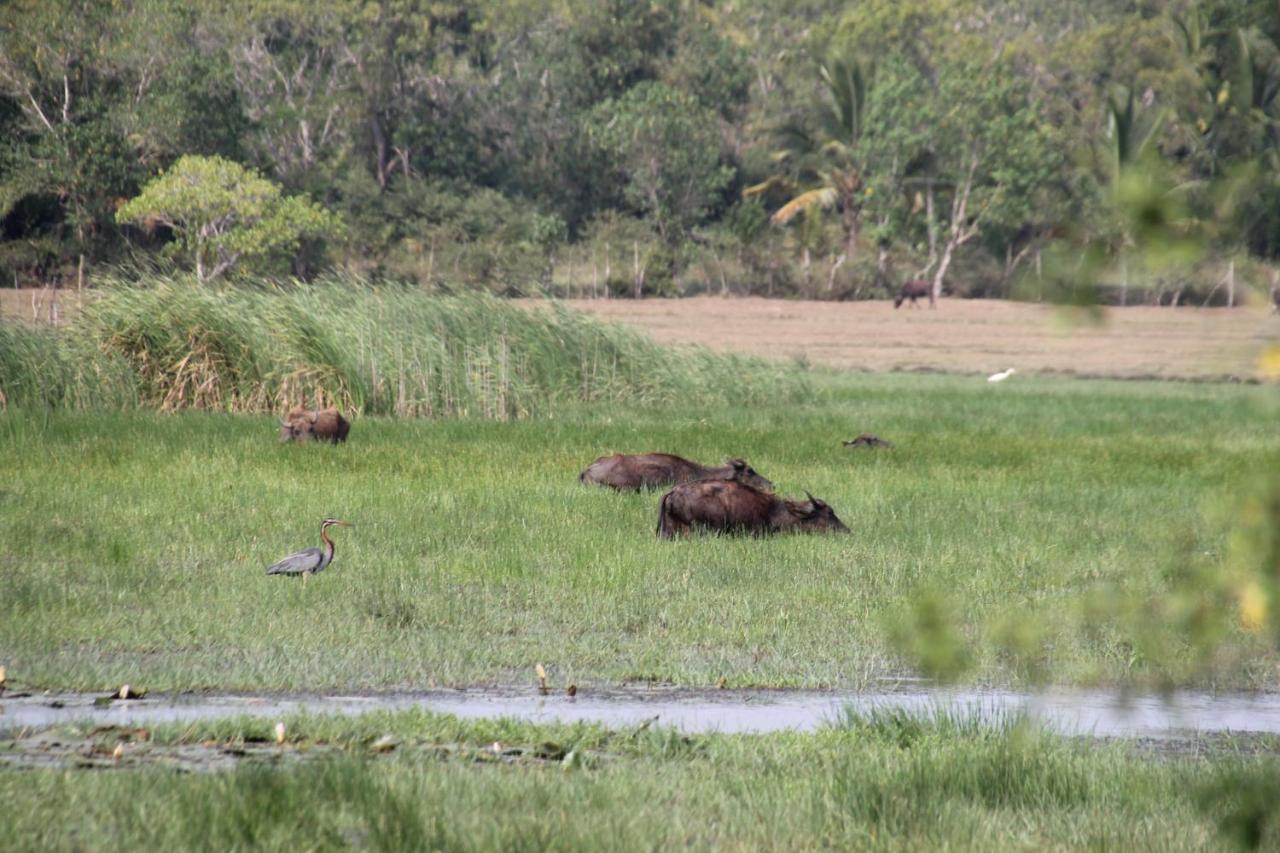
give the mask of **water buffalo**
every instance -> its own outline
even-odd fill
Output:
[[[621,491],[633,491],[704,479],[734,480],[769,493],[773,488],[771,482],[759,474],[742,458],[729,459],[723,466],[707,467],[672,454],[651,453],[634,455],[618,454],[597,459],[579,474],[580,482],[608,486]]]
[[[335,444],[345,442],[350,429],[350,422],[333,407],[327,409],[311,411],[296,405],[281,422],[280,438],[281,442],[318,440],[331,442]]]
[[[931,282],[923,279],[914,279],[905,282],[894,299],[894,308],[898,309],[905,300],[909,300],[912,306],[918,307],[917,298],[927,297],[931,308],[936,308],[936,303]]]
[[[660,537],[669,538],[686,533],[693,527],[729,533],[750,533],[763,534],[796,530],[850,532],[827,504],[807,493],[808,501],[786,500],[734,481],[704,480],[677,485],[664,495],[660,503],[657,532]]]

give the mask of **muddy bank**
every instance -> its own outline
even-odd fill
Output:
[[[428,760],[444,761],[449,760],[473,763],[595,765],[609,757],[600,753],[573,753],[552,742],[534,746],[497,744],[483,745],[405,740],[386,735],[363,742],[334,743],[296,738],[283,732],[281,739],[240,737],[230,740],[182,740],[175,742],[154,742],[147,728],[105,725],[89,727],[65,726],[21,732],[0,741],[0,769],[124,770],[155,766],[191,773],[227,771],[245,764],[285,766],[342,755],[386,756],[395,753],[409,753]]]
[[[587,721],[616,728],[651,722],[687,733],[763,733],[779,731],[809,731],[838,721],[842,713],[892,709],[927,715],[941,712],[996,721],[1021,714],[1057,733],[1070,736],[1160,738],[1185,732],[1210,733],[1250,732],[1280,735],[1280,695],[1184,693],[1123,698],[1106,691],[1029,694],[1001,691],[908,690],[887,692],[688,690],[669,688],[582,689],[573,697],[557,692],[544,696],[533,690],[474,689],[374,695],[149,695],[144,698],[103,702],[99,694],[48,693],[0,697],[0,734],[71,724],[130,727],[248,716],[278,719],[301,713],[350,715],[417,708],[467,718],[511,718],[537,723]]]

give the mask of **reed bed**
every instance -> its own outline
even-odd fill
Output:
[[[808,396],[808,385],[800,368],[701,350],[661,348],[641,332],[601,322],[553,304],[549,310],[528,310],[486,295],[441,296],[400,285],[375,286],[353,278],[332,278],[310,285],[290,284],[213,288],[174,278],[153,278],[138,282],[110,281],[65,330],[57,333],[10,325],[0,328],[0,392],[7,403],[84,409],[105,405],[166,410],[201,409],[256,413],[276,411],[294,404],[335,405],[364,414],[435,417],[476,417],[497,420],[544,416],[570,401],[666,404],[686,401],[751,403]]]

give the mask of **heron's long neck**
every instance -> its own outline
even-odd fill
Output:
[[[327,528],[322,527],[321,532],[321,536],[326,548],[327,555],[326,563],[331,560],[334,554],[335,546],[333,540],[330,539],[327,534]]]

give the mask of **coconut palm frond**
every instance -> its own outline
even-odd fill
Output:
[[[788,182],[783,178],[779,176],[772,176],[760,183],[744,188],[741,193],[742,198],[748,198],[766,193],[775,188],[783,185]]]
[[[1165,107],[1158,108],[1146,121],[1139,121],[1136,93],[1129,87],[1119,87],[1108,96],[1108,125],[1106,133],[1108,148],[1107,156],[1113,180],[1118,180],[1121,170],[1137,162],[1153,140],[1163,123],[1168,111]]]
[[[828,208],[834,205],[837,199],[836,189],[829,187],[823,187],[805,192],[792,199],[776,211],[771,218],[771,222],[776,225],[785,225],[797,215],[813,208]]]
[[[856,145],[864,133],[864,118],[869,94],[874,76],[874,64],[856,59],[836,58],[819,69],[830,100],[830,112],[824,117],[827,134],[850,145]]]

